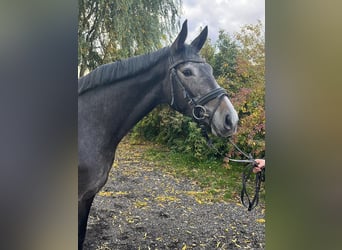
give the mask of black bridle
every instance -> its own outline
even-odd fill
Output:
[[[205,63],[204,60],[191,59],[174,62],[172,57],[170,57],[170,65],[169,69],[170,73],[171,91],[171,101],[170,106],[176,109],[177,104],[175,104],[174,97],[174,91],[175,85],[179,87],[182,90],[184,99],[188,102],[192,109],[192,116],[195,121],[200,124],[203,124],[205,119],[209,119],[208,125],[210,128],[212,121],[213,117],[221,102],[224,96],[228,96],[226,90],[220,87],[214,89],[202,96],[195,96],[191,91],[181,80],[177,74],[176,70],[179,65],[189,62],[200,63]],[[211,113],[209,113],[205,106],[207,103],[216,98],[219,100]]]

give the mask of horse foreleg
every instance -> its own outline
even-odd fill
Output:
[[[89,212],[94,198],[94,196],[91,197],[91,198],[84,200],[79,201],[78,208],[78,250],[82,250],[83,248],[83,243],[85,238],[86,232],[87,223],[88,219]]]
[[[86,234],[87,223],[90,210],[93,201],[95,196],[98,192],[105,184],[107,180],[109,172],[113,162],[113,156],[106,161],[102,161],[97,158],[97,164],[79,164],[78,173],[78,194],[79,198],[78,205],[78,249],[82,250],[84,241]]]

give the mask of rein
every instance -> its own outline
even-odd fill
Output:
[[[255,190],[253,198],[250,197],[247,190],[247,183],[249,180],[252,173],[253,175],[253,168],[258,165],[250,153],[248,154],[244,152],[229,138],[229,142],[241,153],[248,159],[244,159],[246,160],[229,159],[229,161],[241,163],[248,163],[245,167],[245,168],[242,175],[242,187],[240,195],[241,203],[250,211],[258,205],[259,201],[259,194],[261,185],[262,184],[260,183],[265,181],[265,168],[264,168],[259,172],[255,174]],[[249,202],[246,204],[245,200]],[[246,195],[246,200],[245,198]]]
[[[239,151],[246,159],[229,159],[229,161],[240,163],[247,163],[243,171],[242,176],[242,187],[240,195],[240,199],[242,204],[250,211],[258,205],[259,201],[259,195],[261,184],[261,182],[265,182],[265,167],[261,171],[255,174],[255,189],[253,198],[248,194],[247,187],[247,182],[252,180],[249,179],[253,173],[253,168],[258,165],[255,160],[250,153],[248,154],[243,151],[233,142],[231,138],[228,138],[229,142],[233,145],[235,149]],[[213,149],[219,154],[218,150],[214,146],[211,140],[208,135],[205,127],[201,125],[201,129],[202,135],[206,138],[208,146]]]

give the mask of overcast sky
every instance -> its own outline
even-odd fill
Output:
[[[188,27],[189,31],[188,36],[188,41],[193,40],[199,33],[200,27],[204,27],[208,24],[209,36],[213,42],[217,39],[219,30],[222,29],[232,34],[239,31],[241,27],[246,24],[256,24],[259,20],[265,25],[265,0],[183,0],[183,14],[181,20],[182,23],[186,18],[188,21]]]

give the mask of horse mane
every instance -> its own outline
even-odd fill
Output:
[[[111,84],[135,75],[145,70],[159,62],[161,59],[170,53],[170,47],[166,47],[161,49],[154,52],[121,60],[115,62],[102,65],[92,71],[78,80],[78,96],[84,93],[87,91],[103,85]]]

